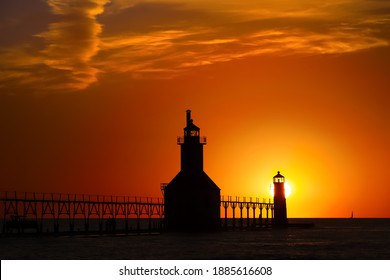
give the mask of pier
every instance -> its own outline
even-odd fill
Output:
[[[146,230],[159,230],[161,222],[156,223],[156,219],[160,221],[163,217],[163,212],[164,204],[162,198],[149,198],[122,196],[109,196],[80,194],[61,194],[33,193],[1,192],[0,197],[3,220],[3,233],[15,232],[22,233],[28,229],[37,232],[73,232],[77,231],[86,232],[90,232],[139,231],[146,227],[140,223],[147,221]],[[118,220],[123,222],[121,226],[118,224]]]
[[[25,192],[8,192],[2,191],[0,195],[0,208],[2,220],[2,234],[45,233],[102,233],[162,232],[164,228],[164,198],[135,197],[125,196],[111,196],[80,194],[65,194]],[[220,206],[223,214],[220,219],[222,230],[239,230],[257,227],[265,227],[272,223],[273,215],[273,203],[264,199],[254,198],[244,198],[228,196],[221,196]]]

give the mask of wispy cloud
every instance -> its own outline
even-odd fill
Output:
[[[141,73],[147,72],[149,74],[155,72],[160,77],[174,76],[181,72],[190,70],[191,68],[267,54],[279,55],[312,55],[349,53],[377,47],[389,46],[389,41],[375,36],[375,31],[368,28],[358,28],[344,26],[333,28],[321,33],[308,30],[293,28],[267,29],[234,37],[224,38],[211,37],[210,34],[215,34],[215,30],[209,30],[209,34],[203,30],[201,34],[211,38],[207,40],[195,38],[200,36],[194,32],[173,30],[158,32],[136,36],[128,36],[113,38],[104,38],[102,46],[102,56],[100,60],[100,68],[110,71]]]
[[[374,48],[388,46],[390,41],[388,37],[379,36],[378,31],[389,26],[387,14],[373,15],[362,13],[359,3],[341,0],[323,4],[319,3],[315,4],[311,1],[302,1],[286,8],[285,1],[266,1],[261,7],[257,2],[241,3],[234,1],[214,2],[208,5],[198,1],[192,1],[180,2],[181,6],[167,6],[166,9],[175,9],[175,13],[182,11],[187,13],[192,9],[198,15],[203,6],[209,8],[208,12],[213,21],[202,22],[196,18],[189,16],[188,21],[175,22],[175,19],[165,25],[167,29],[162,25],[158,27],[150,26],[149,31],[141,34],[133,33],[127,33],[115,34],[102,38],[101,53],[96,61],[100,68],[110,71],[130,72],[138,77],[142,77],[142,73],[147,73],[149,78],[151,73],[156,73],[158,77],[172,76],[196,67],[268,54],[279,55],[313,55],[349,53]],[[138,5],[134,4],[123,6],[122,17],[125,9],[130,11]],[[117,10],[123,2],[114,0]],[[347,9],[340,8],[341,4],[351,8],[352,12]],[[143,8],[153,9],[153,5],[149,4]],[[214,11],[210,11],[210,7],[220,7]],[[225,15],[235,15],[228,19]]]
[[[186,42],[189,37],[202,32],[203,31],[164,30],[141,35],[131,34],[123,34],[116,36],[109,36],[102,39],[101,47],[101,51],[95,62],[97,67],[109,72],[139,72],[150,73],[155,72],[161,73],[163,72],[172,73],[172,56],[176,51],[178,47]]]

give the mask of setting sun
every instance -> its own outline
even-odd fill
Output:
[[[287,199],[289,197],[291,193],[291,188],[290,186],[286,181],[284,185],[285,189],[285,195]],[[270,194],[273,198],[274,194],[274,185],[272,184],[270,184]]]

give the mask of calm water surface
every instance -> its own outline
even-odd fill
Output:
[[[0,238],[0,259],[145,259],[353,259],[390,259],[390,219],[289,219],[290,223],[316,223],[313,228],[264,229],[255,231],[228,231],[213,233],[186,234],[182,233],[167,233],[152,235],[111,235],[39,236],[9,236]]]

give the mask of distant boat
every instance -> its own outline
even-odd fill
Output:
[[[350,219],[351,218],[352,220],[353,216],[353,211],[352,211]]]

